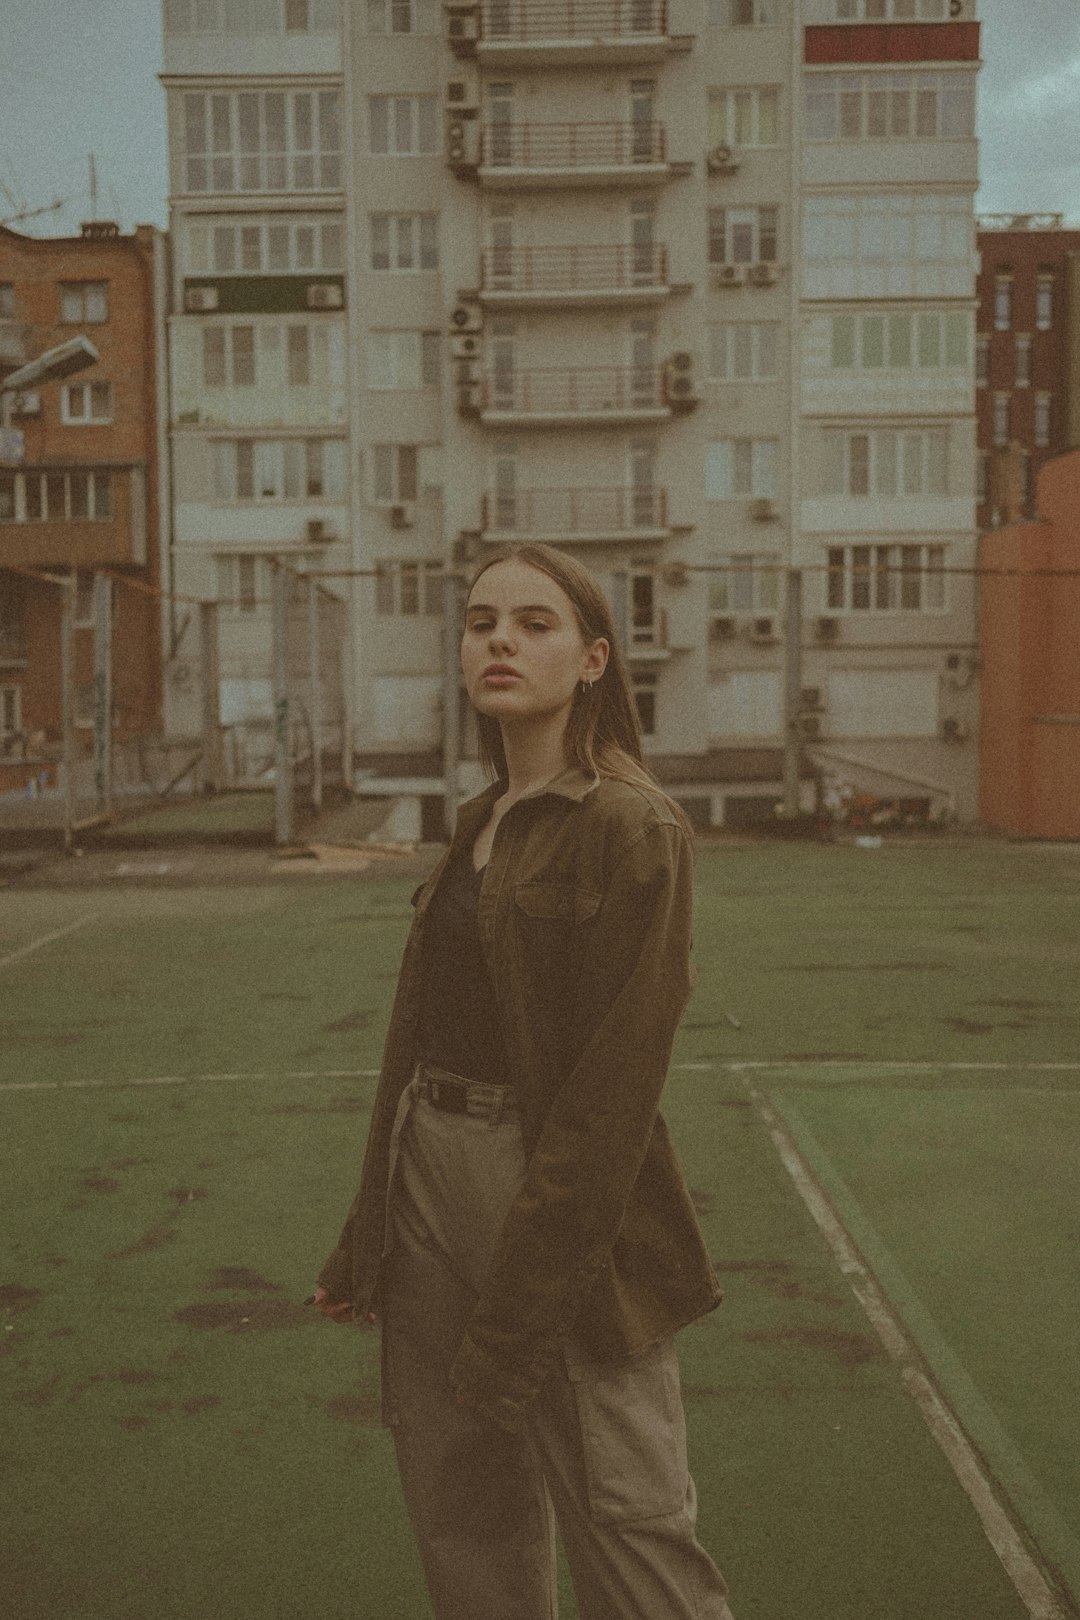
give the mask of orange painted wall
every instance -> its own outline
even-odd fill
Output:
[[[980,744],[980,817],[984,824],[1019,836],[1080,838],[1080,451],[1072,451],[1046,464],[1037,479],[1037,503],[1041,521],[1010,525],[982,536],[980,552],[982,674]]]

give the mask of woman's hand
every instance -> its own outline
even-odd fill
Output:
[[[352,1308],[350,1303],[346,1301],[335,1305],[329,1305],[330,1296],[326,1289],[318,1285],[315,1290],[313,1302],[320,1313],[329,1319],[339,1323],[344,1323],[349,1320]],[[368,1323],[375,1323],[375,1314],[370,1311],[367,1317]]]

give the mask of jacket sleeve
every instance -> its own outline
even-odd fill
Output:
[[[577,998],[577,1054],[548,1111],[520,1193],[508,1214],[484,1287],[450,1373],[457,1398],[511,1431],[519,1429],[559,1350],[559,1336],[571,1327],[581,1302],[617,1237],[628,1198],[646,1156],[678,1024],[696,978],[691,966],[693,855],[689,838],[677,824],[651,821],[619,854],[591,932]]]

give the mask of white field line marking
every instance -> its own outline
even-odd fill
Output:
[[[1080,1062],[1072,1061],[1020,1062],[996,1061],[963,1061],[867,1060],[807,1061],[785,1062],[781,1060],[738,1060],[710,1065],[727,1072],[774,1071],[803,1071],[846,1069],[899,1072],[978,1071],[1013,1072],[1080,1071]],[[702,1065],[676,1065],[683,1067],[702,1067]]]
[[[97,920],[97,914],[88,914],[68,925],[43,936],[18,949],[0,958],[0,969],[41,948],[47,944],[70,933],[86,924]]]
[[[761,1094],[751,1088],[750,1095],[795,1186],[833,1252],[836,1261],[889,1354],[899,1367],[901,1379],[972,1503],[991,1544],[1033,1620],[1065,1620],[1064,1611],[999,1500],[988,1477],[948,1403],[926,1375],[921,1358],[818,1181],[777,1113]]]
[[[256,1071],[240,1073],[198,1074],[107,1080],[89,1079],[0,1083],[0,1093],[7,1092],[78,1089],[125,1089],[135,1087],[179,1085],[202,1082],[239,1081],[311,1080],[316,1079],[371,1077],[379,1075],[380,1070],[367,1069],[363,1070],[299,1071]]]

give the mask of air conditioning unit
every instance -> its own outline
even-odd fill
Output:
[[[663,568],[662,574],[665,584],[671,587],[683,587],[689,583],[689,575],[686,565],[679,563],[670,563]]]
[[[457,112],[448,117],[446,125],[446,145],[447,161],[450,167],[456,169],[473,169],[479,166],[480,137],[479,128],[475,121]]]
[[[336,310],[343,308],[343,287],[336,283],[317,283],[307,286],[307,307],[313,310]]]
[[[748,279],[754,286],[767,286],[775,284],[779,277],[779,266],[773,262],[763,261],[750,266]]]
[[[411,502],[401,502],[391,505],[388,509],[389,520],[391,528],[401,530],[411,528],[415,525],[415,505]]]
[[[954,717],[947,717],[941,721],[941,735],[944,740],[958,743],[964,741],[967,734],[960,721]]]
[[[721,616],[711,618],[709,625],[709,640],[715,642],[726,642],[733,641],[737,634],[737,621],[732,617]]]
[[[483,342],[479,333],[453,332],[450,341],[450,351],[452,359],[461,360],[479,359]]]
[[[800,690],[800,708],[804,711],[816,711],[821,710],[823,706],[821,689],[817,687],[807,687]]]
[[[305,539],[308,544],[326,544],[334,538],[326,521],[321,518],[309,518],[305,524]]]
[[[689,351],[678,351],[665,363],[663,375],[664,396],[667,403],[675,409],[687,409],[697,404],[700,399],[694,355]]]
[[[42,414],[42,398],[40,392],[30,391],[16,394],[13,403],[13,414],[22,417],[36,417]]]
[[[834,642],[839,638],[840,630],[840,619],[830,616],[818,617],[816,624],[816,639],[820,642]]]
[[[715,174],[732,174],[736,172],[742,163],[742,156],[738,149],[730,145],[722,144],[714,147],[708,152],[706,161],[708,172]]]
[[[758,617],[751,620],[750,633],[751,641],[758,644],[771,644],[777,639],[775,620],[771,617]]]
[[[714,271],[714,285],[719,288],[733,288],[745,285],[747,272],[747,267],[742,264],[731,263],[717,266]]]
[[[771,498],[759,497],[752,500],[750,504],[750,515],[753,520],[759,522],[775,521],[779,516],[779,512],[775,502]]]
[[[449,319],[450,333],[480,333],[483,328],[483,307],[477,302],[463,301],[452,309]]]
[[[479,37],[480,31],[479,6],[456,6],[446,6],[447,16],[447,38],[452,48],[456,44],[475,42]]]
[[[219,306],[219,292],[217,287],[210,287],[187,287],[185,291],[185,309],[191,312],[209,312],[216,311]]]
[[[445,103],[447,110],[455,116],[476,118],[479,108],[478,93],[475,83],[467,79],[448,81]]]

